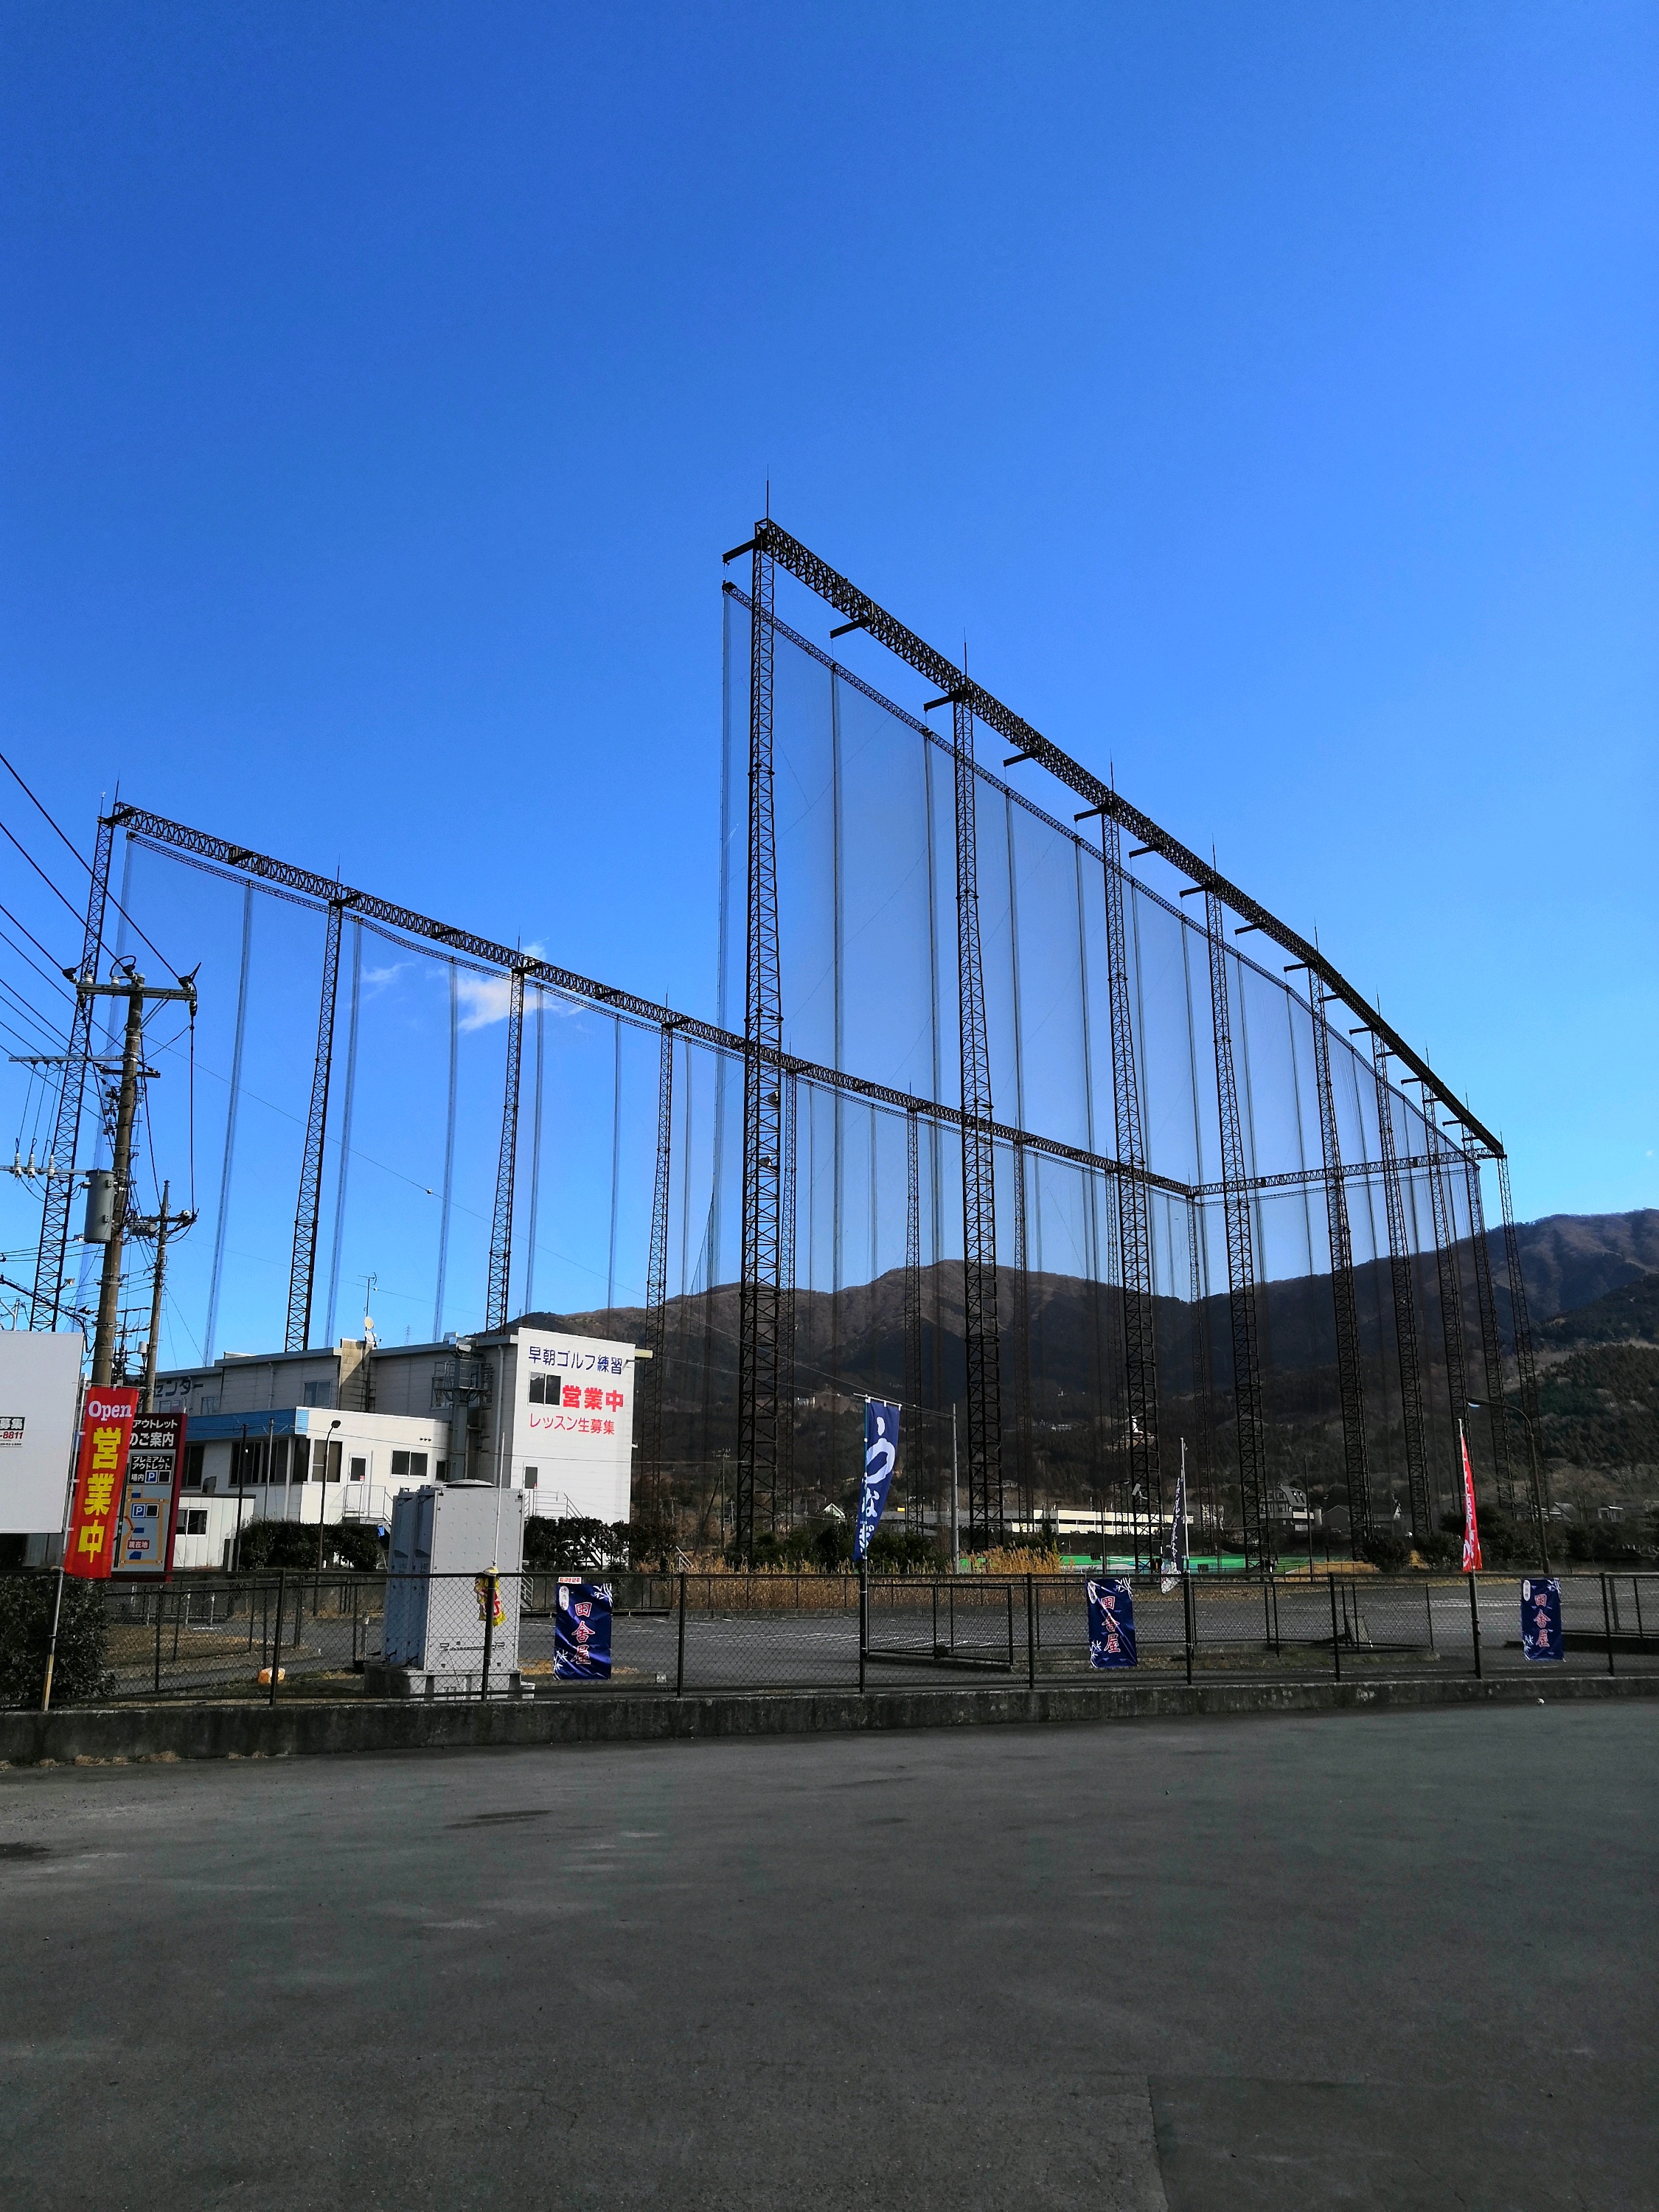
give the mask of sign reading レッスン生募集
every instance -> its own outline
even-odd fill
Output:
[[[88,1390],[84,1405],[74,1494],[64,1561],[66,1573],[82,1578],[107,1578],[114,1564],[119,1512],[118,1505],[139,1393],[135,1388],[94,1386]]]

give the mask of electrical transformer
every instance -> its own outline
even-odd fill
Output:
[[[428,1694],[477,1692],[487,1663],[491,1683],[503,1686],[517,1668],[526,1493],[477,1481],[428,1486],[400,1492],[393,1502],[382,1656],[382,1665],[426,1680],[407,1682],[409,1691]]]

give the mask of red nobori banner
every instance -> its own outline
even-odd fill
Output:
[[[83,1412],[73,1504],[64,1556],[65,1571],[84,1578],[107,1578],[113,1565],[120,1497],[139,1394],[136,1388],[94,1386],[88,1389]]]

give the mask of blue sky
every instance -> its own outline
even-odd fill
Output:
[[[769,475],[779,517],[1034,721],[1323,945],[1509,1142],[1522,1214],[1659,1204],[1654,878],[1659,18],[1643,6],[860,8],[29,6],[13,2],[0,95],[0,626],[5,747],[79,839],[112,790],[702,1012],[714,1001],[721,550],[746,536]],[[67,962],[75,932],[12,855],[0,895]],[[3,951],[0,972],[42,1004],[46,988]]]

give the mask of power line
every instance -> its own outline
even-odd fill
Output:
[[[52,953],[3,902],[0,902],[0,914],[3,914],[12,923],[49,962],[53,960]],[[61,982],[54,982],[52,977],[45,971],[36,969],[38,972],[64,996],[67,999],[70,994],[63,991]],[[58,975],[61,977],[64,972],[62,963],[55,963]],[[29,957],[24,953],[25,959]]]
[[[62,982],[43,969],[24,948],[8,937],[3,930],[0,930],[0,941],[8,945],[52,989],[73,1006],[72,995],[64,991]],[[7,912],[9,919],[9,910],[0,908],[0,912]]]
[[[0,766],[3,766],[82,868],[92,878],[93,869],[5,755],[0,751]],[[162,963],[167,973],[176,975],[178,971],[115,897],[106,890],[108,902],[126,919],[142,940]]]
[[[61,890],[42,868],[4,823],[0,820],[0,836],[4,836],[32,869],[77,921],[83,920]]]

